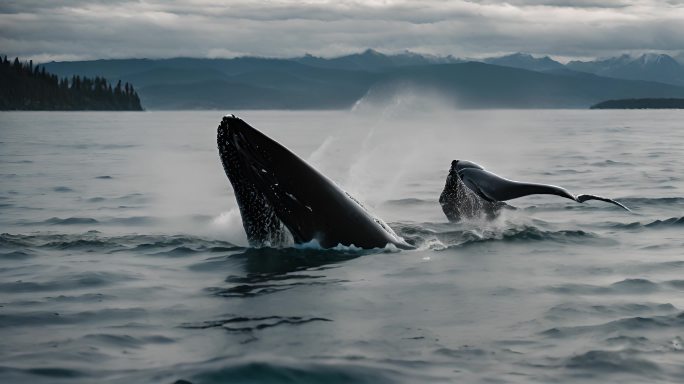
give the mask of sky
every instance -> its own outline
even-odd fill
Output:
[[[291,57],[309,54],[328,57],[359,52],[371,47],[387,54],[408,51],[432,55],[478,58],[516,52],[548,55],[562,61],[614,56],[625,53],[660,52],[675,56],[684,54],[684,0],[510,0],[505,2],[489,0],[426,0],[422,1],[378,0],[353,1],[343,0],[278,1],[154,0],[0,0],[0,54],[41,62],[50,61],[114,58],[221,57],[245,56]]]

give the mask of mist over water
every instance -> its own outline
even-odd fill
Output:
[[[684,339],[684,235],[684,115],[681,111],[511,110],[461,111],[424,100],[433,96],[405,94],[385,106],[358,104],[353,111],[290,112],[286,111],[230,111],[297,153],[387,221],[397,233],[418,246],[417,251],[298,248],[249,249],[233,194],[218,157],[215,132],[223,112],[67,113],[0,113],[0,382],[104,382],[203,383],[312,382],[348,383],[417,382],[679,382],[684,372],[682,362]],[[510,202],[518,208],[495,219],[448,224],[437,201],[453,159],[471,160],[506,178],[564,186],[573,193],[590,193],[615,198],[634,210],[632,214],[598,201],[579,204],[555,197],[533,196]]]

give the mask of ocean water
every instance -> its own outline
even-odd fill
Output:
[[[223,112],[59,113],[0,113],[0,383],[255,383],[682,382],[684,367],[684,111],[458,111],[422,106],[411,108],[362,108],[337,112],[231,111],[293,150],[354,195],[419,249],[410,251],[297,248],[253,249],[247,247],[233,193],[217,157],[215,133]],[[528,197],[510,202],[518,208],[490,221],[447,222],[437,202],[452,159],[472,160],[507,178],[560,185],[574,192],[612,196],[634,210],[631,214],[597,200],[581,204],[555,197]]]

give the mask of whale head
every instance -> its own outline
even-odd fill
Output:
[[[292,242],[302,243],[314,240],[319,241],[325,228],[321,220],[329,204],[324,200],[327,190],[333,187],[332,183],[292,152],[234,115],[224,117],[217,131],[217,141],[220,157],[225,171],[232,185],[248,238],[252,246],[282,246]]]
[[[450,172],[458,173],[460,171],[464,169],[471,168],[483,170],[485,169],[481,166],[473,162],[465,160],[453,160],[451,164],[451,167]]]
[[[362,205],[333,182],[286,148],[235,116],[225,116],[218,128],[217,141],[221,162],[233,188],[247,236],[252,246],[281,246],[289,238],[292,243],[305,243],[314,241],[326,248],[338,245],[353,245],[363,248],[384,247],[387,243],[406,244],[385,223],[371,215]]]
[[[267,246],[282,246],[292,242],[292,235],[276,212],[276,205],[278,201],[269,196],[269,192],[274,192],[279,186],[278,180],[269,180],[268,170],[272,170],[274,163],[273,158],[281,149],[278,144],[248,125],[242,120],[231,115],[223,118],[217,130],[217,142],[220,159],[226,174],[231,182],[241,215],[244,229],[251,245],[256,247]],[[277,192],[270,195],[277,196]]]
[[[308,179],[324,177],[296,155],[280,144],[235,116],[225,116],[217,130],[217,142],[222,163],[229,178],[233,184],[250,184],[255,186],[261,193],[266,195],[273,205],[285,205],[287,209],[292,209],[291,204],[296,198],[307,199],[307,188],[300,188]]]
[[[462,179],[463,170],[468,169],[475,169],[484,170],[483,167],[473,162],[465,160],[453,160],[447,176],[447,184],[452,186],[452,188],[455,188],[455,184]]]

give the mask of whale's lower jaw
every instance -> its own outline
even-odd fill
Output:
[[[231,182],[237,203],[242,219],[243,226],[251,247],[262,247],[267,246],[276,247],[285,246],[292,243],[292,236],[282,222],[277,216],[273,207],[255,183],[253,171],[240,153],[233,140],[229,138],[228,127],[223,124],[218,128],[217,141],[220,158],[225,172]]]
[[[235,194],[242,219],[243,224],[250,246],[258,248],[261,247],[282,247],[294,244],[294,240],[292,234],[278,217],[274,209],[263,194],[252,184],[247,183],[243,183],[238,187],[234,187]]]

